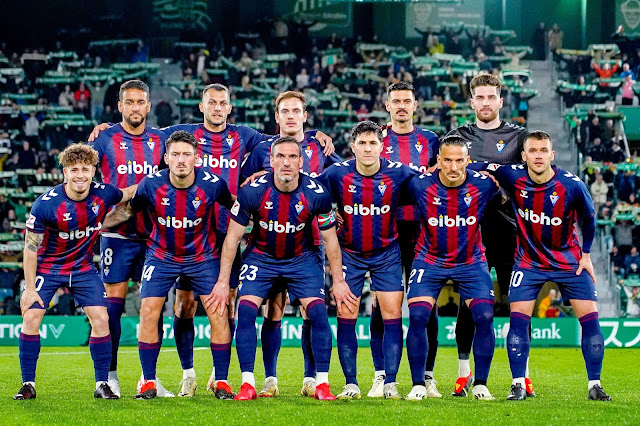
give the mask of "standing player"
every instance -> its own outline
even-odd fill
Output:
[[[384,323],[384,333],[383,346],[386,376],[383,389],[385,398],[401,399],[397,389],[396,376],[403,351],[402,311],[403,292],[402,265],[395,216],[402,188],[417,172],[406,165],[379,158],[382,148],[382,132],[377,124],[370,121],[362,121],[351,130],[351,147],[356,159],[335,164],[327,169],[319,179],[329,190],[344,221],[339,233],[345,279],[356,298],[356,306],[359,307],[366,273],[370,272],[372,288],[375,292]],[[344,308],[338,318],[337,342],[339,356],[346,382],[343,392],[336,397],[339,399],[360,399],[361,395],[356,378],[357,342],[355,326],[359,311]]]
[[[337,155],[326,155],[316,137],[316,130],[304,133],[304,125],[307,119],[306,98],[301,92],[289,91],[280,94],[275,101],[275,119],[280,129],[280,137],[291,136],[301,144],[304,160],[300,171],[312,177],[317,177],[331,164],[341,161]],[[261,332],[261,338],[266,380],[258,396],[267,397],[273,397],[279,394],[277,382],[277,359],[281,344],[281,322],[284,312],[286,297],[285,291],[272,294],[267,302],[267,309]],[[302,307],[303,323],[301,341],[304,360],[304,376],[301,394],[307,396],[313,396],[315,387],[314,378],[316,374],[313,352],[311,346],[310,329],[311,323]],[[243,166],[243,174],[249,181],[273,169],[270,162],[271,143],[277,138],[275,137],[260,144],[251,154]],[[314,242],[319,247],[318,254],[324,263],[324,252],[322,248],[322,238],[316,224],[313,228]]]
[[[588,377],[588,400],[611,400],[600,385],[600,380],[604,351],[604,341],[598,318],[594,268],[591,261],[590,252],[595,233],[595,214],[592,200],[588,190],[579,178],[550,164],[555,157],[550,136],[541,130],[529,133],[524,143],[522,157],[527,166],[498,167],[493,174],[504,189],[508,192],[517,215],[518,244],[509,295],[511,313],[507,347],[513,380],[508,400],[526,400],[525,375],[530,346],[529,329],[533,310],[538,294],[545,282],[552,281],[559,285],[564,298],[570,301],[582,328],[582,349]],[[575,228],[577,222],[581,223],[583,244],[581,248]]]
[[[355,299],[343,278],[339,244],[334,228],[336,221],[332,210],[330,194],[316,180],[299,172],[303,164],[302,150],[298,141],[291,137],[283,137],[274,141],[271,152],[271,166],[275,169],[239,191],[238,199],[231,210],[232,218],[223,248],[220,276],[207,303],[217,310],[223,309],[227,302],[228,282],[231,264],[238,245],[250,220],[255,224],[243,261],[238,312],[238,323],[236,344],[242,375],[242,386],[235,400],[256,399],[255,380],[253,373],[257,340],[255,325],[258,308],[277,278],[286,281],[291,298],[298,299],[305,308],[312,327],[311,338],[317,369],[315,398],[323,400],[335,399],[330,390],[328,375],[331,352],[331,336],[324,297],[324,276],[321,261],[317,255],[311,231],[312,222],[317,218],[331,266],[334,285],[334,295],[340,311],[343,302],[355,310]]]
[[[448,134],[462,136],[469,145],[469,154],[472,161],[484,161],[504,165],[521,163],[520,154],[526,131],[523,127],[505,122],[500,120],[499,111],[503,105],[500,79],[490,74],[480,74],[472,79],[469,86],[471,95],[470,102],[476,116],[475,122],[461,126]],[[509,203],[501,205],[496,205],[488,210],[481,228],[489,268],[495,268],[502,299],[506,304],[511,272],[513,267],[516,242],[515,216]],[[461,302],[456,327],[456,340],[458,348],[458,378],[455,384],[453,396],[467,396],[468,390],[473,383],[473,375],[470,368],[469,357],[474,336],[474,325],[471,313],[465,304]],[[532,384],[527,371],[526,378],[526,389],[529,396],[535,396]],[[500,239],[494,238],[495,235],[503,235]]]
[[[436,134],[430,131],[416,127],[413,123],[413,116],[418,106],[413,85],[407,82],[399,82],[390,85],[387,92],[388,98],[385,105],[391,119],[391,128],[387,130],[383,142],[382,158],[405,164],[423,173],[436,162],[439,140]],[[408,285],[408,276],[415,255],[414,251],[420,228],[420,214],[414,206],[399,207],[397,215],[398,241],[401,251],[405,285]],[[374,305],[370,320],[370,342],[375,372],[372,389],[368,392],[368,397],[382,397],[385,377],[383,346],[384,324],[380,310]],[[437,333],[438,327],[437,310],[434,309],[428,324],[430,341],[425,376],[428,397],[442,397],[436,387],[436,383],[433,379],[433,369],[438,346]]]
[[[150,110],[149,89],[145,83],[139,80],[129,80],[120,86],[118,108],[122,115],[122,122],[103,130],[90,144],[98,153],[99,165],[103,182],[115,185],[120,188],[139,183],[145,176],[157,172],[163,158],[166,135],[161,131],[146,125],[146,117]],[[107,308],[109,315],[109,327],[112,338],[112,356],[109,374],[109,385],[116,394],[120,395],[120,388],[117,373],[117,358],[121,333],[121,319],[128,287],[128,280],[140,281],[142,268],[147,247],[146,241],[152,227],[151,218],[147,212],[139,212],[128,221],[101,234],[101,257],[102,275],[107,295]],[[175,396],[158,383],[158,396]],[[162,333],[162,317],[158,332]]]
[[[441,141],[438,157],[439,171],[414,178],[408,183],[406,193],[407,199],[415,203],[421,214],[422,230],[417,244],[416,255],[411,272],[408,299],[410,314],[410,323],[407,338],[407,352],[414,386],[406,399],[419,400],[427,396],[424,378],[424,370],[428,346],[426,325],[441,289],[451,279],[460,292],[462,301],[470,308],[476,328],[473,351],[476,369],[476,378],[472,393],[476,399],[494,400],[486,385],[495,346],[495,338],[493,328],[493,313],[494,297],[491,278],[487,266],[480,234],[480,222],[489,202],[499,202],[501,198],[497,187],[492,180],[476,172],[466,173],[469,157],[466,141],[458,136],[448,136]]]
[[[107,310],[103,284],[93,262],[93,249],[109,208],[121,202],[129,200],[135,190],[135,186],[121,190],[111,185],[92,182],[98,161],[98,153],[85,144],[71,144],[59,156],[66,182],[59,185],[40,196],[34,203],[26,227],[24,257],[25,289],[21,297],[21,306],[23,321],[19,342],[19,354],[23,385],[13,399],[36,399],[35,382],[36,366],[40,351],[40,341],[39,328],[47,306],[58,287],[68,287],[78,304],[82,306],[91,324],[89,347],[94,364],[96,385],[95,398],[118,399],[119,395],[115,394],[107,383],[109,366],[111,359],[111,338],[109,331]]]
[[[193,285],[194,291],[202,297],[210,293],[217,278],[219,267],[219,258],[216,239],[217,235],[215,203],[230,207],[233,200],[224,180],[204,170],[193,167],[199,158],[197,151],[198,141],[187,131],[177,131],[167,139],[165,161],[170,168],[148,176],[141,181],[135,195],[127,207],[123,206],[110,214],[107,225],[129,219],[135,211],[149,209],[154,223],[150,238],[142,275],[139,348],[144,380],[136,399],[149,399],[157,397],[156,380],[156,367],[160,346],[157,327],[166,296],[178,277],[185,276]],[[231,340],[227,318],[212,313],[208,311],[211,328],[211,349],[216,371],[216,397],[229,400],[234,396],[227,382]]]

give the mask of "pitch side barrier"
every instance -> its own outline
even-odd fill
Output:
[[[580,347],[580,327],[577,318],[564,318],[544,319],[532,318],[532,346],[541,347]],[[89,326],[84,317],[67,317],[45,316],[40,329],[42,346],[78,346],[86,342],[89,334]],[[600,322],[607,348],[621,348],[640,347],[640,319],[628,318],[603,319]],[[0,346],[17,346],[22,324],[22,316],[0,316]],[[302,330],[302,319],[297,317],[284,317],[282,323],[282,347],[299,347]],[[122,317],[121,346],[137,346],[136,335],[139,317]],[[443,346],[455,346],[455,329],[456,319],[452,317],[440,317],[439,344]],[[194,321],[196,346],[209,347],[210,327],[206,317],[196,317]],[[504,346],[509,327],[509,318],[494,318],[494,330],[496,337],[496,346]],[[359,347],[369,347],[369,318],[362,317],[357,320],[356,331]],[[163,347],[175,346],[173,331],[173,321],[171,317],[165,317]],[[329,318],[330,324],[333,334],[333,345],[336,346],[337,318]],[[405,338],[409,323],[408,318],[403,318],[403,327]],[[262,325],[262,318],[258,318],[256,326],[259,330]],[[258,331],[258,343],[261,335]]]

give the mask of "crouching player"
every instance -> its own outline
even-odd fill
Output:
[[[161,314],[166,296],[178,277],[183,277],[191,281],[195,292],[202,297],[210,293],[217,279],[219,270],[219,254],[216,248],[216,227],[215,202],[230,209],[232,202],[232,197],[224,180],[202,169],[196,169],[198,142],[190,132],[176,131],[166,141],[165,161],[169,168],[148,176],[141,181],[135,195],[127,206],[120,206],[110,214],[105,224],[111,226],[128,219],[136,211],[149,208],[153,221],[153,227],[149,241],[142,278],[139,340],[138,347],[145,381],[135,399],[149,399],[157,397],[156,368],[160,347],[158,336],[158,319]],[[234,396],[227,382],[230,354],[231,337],[225,305],[225,318],[207,311],[211,327],[211,348],[216,378],[216,396],[220,399],[230,399]]]
[[[269,160],[274,171],[239,189],[238,198],[231,211],[231,220],[223,246],[220,275],[211,295],[205,303],[219,313],[227,304],[229,276],[236,250],[249,222],[253,218],[254,227],[244,257],[240,277],[237,336],[236,345],[243,383],[235,400],[256,400],[254,368],[257,340],[255,322],[259,307],[277,279],[287,282],[291,300],[298,299],[306,310],[311,323],[311,342],[317,370],[315,398],[323,400],[336,399],[331,393],[328,378],[332,341],[324,295],[324,275],[321,261],[317,255],[312,233],[312,222],[316,216],[331,266],[335,296],[338,308],[346,299],[351,306],[356,302],[343,278],[339,244],[335,230],[336,221],[332,209],[330,196],[324,187],[313,178],[300,173],[303,163],[301,145],[295,138],[285,136],[273,141]]]
[[[112,185],[92,182],[98,161],[98,152],[85,144],[76,143],[67,147],[59,156],[65,178],[65,182],[44,193],[34,202],[26,227],[24,258],[24,268],[26,287],[21,298],[21,307],[23,318],[22,330],[19,339],[19,355],[22,374],[23,386],[13,399],[36,399],[35,382],[36,366],[40,351],[39,328],[47,306],[58,287],[68,287],[78,304],[82,306],[91,324],[89,347],[94,364],[96,385],[95,398],[119,399],[107,383],[112,351],[104,286],[93,262],[93,250],[101,229],[105,226],[103,222],[109,209],[118,203],[129,200],[135,190],[135,185],[121,190]]]
[[[459,136],[450,136],[442,139],[437,158],[440,170],[431,174],[421,175],[408,182],[405,192],[406,199],[416,205],[420,211],[422,227],[410,276],[408,298],[410,322],[407,338],[407,352],[414,386],[405,399],[420,400],[426,397],[425,376],[425,367],[428,345],[426,325],[442,288],[449,279],[454,282],[464,302],[471,310],[476,328],[473,349],[476,373],[473,394],[476,399],[487,400],[495,399],[486,387],[495,344],[493,325],[493,309],[494,299],[493,286],[484,254],[479,225],[488,204],[502,201],[497,187],[491,179],[476,172],[467,172],[466,167],[469,162],[467,142]]]

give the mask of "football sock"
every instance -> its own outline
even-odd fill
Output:
[[[95,378],[96,382],[103,382],[108,380],[109,370],[109,365],[112,359],[112,347],[111,336],[108,335],[103,337],[90,337],[89,342],[89,346],[91,355],[94,365]]]
[[[307,313],[312,325],[311,341],[318,374],[328,372],[329,368],[332,348],[332,334],[329,326],[327,310],[324,300],[317,299],[310,302],[307,306]]]
[[[23,383],[26,382],[35,382],[36,367],[41,347],[41,342],[39,333],[35,335],[27,335],[21,332],[19,338],[19,356]]]
[[[109,319],[108,321],[111,338],[112,352],[111,350],[112,357],[110,361],[110,371],[117,371],[117,359],[121,334],[121,317],[124,311],[124,305],[125,299],[116,297],[107,297],[107,310]]]
[[[456,340],[458,352],[459,367],[458,370],[458,377],[466,377],[471,373],[469,360],[475,333],[475,325],[471,311],[464,301],[461,301],[459,308],[456,324]]]
[[[431,371],[434,369],[435,361],[439,344],[438,339],[438,333],[439,321],[437,312],[437,308],[432,310],[427,326],[428,350],[426,363],[425,368],[426,371]]]
[[[510,317],[510,327],[507,339],[507,347],[510,366],[513,378],[524,378],[526,369],[527,360],[529,355],[530,345],[528,330],[531,321],[531,317],[522,313],[516,312],[511,312]]]
[[[597,312],[593,312],[578,318],[582,328],[582,339],[581,343],[582,351],[586,366],[588,378],[591,381],[600,380],[601,373],[604,354],[604,340],[599,323],[599,316]]]
[[[236,331],[237,335],[236,342],[236,348],[241,371],[243,372],[253,372],[254,368],[257,339],[255,324],[258,310],[258,306],[254,303],[248,300],[241,300],[238,307],[238,323]],[[243,376],[243,383],[245,381]]]
[[[407,336],[407,355],[409,362],[413,384],[414,386],[419,385],[425,385],[424,376],[425,372],[424,368],[425,366],[428,347],[427,330],[427,323],[429,319],[432,308],[432,304],[425,301],[414,302],[409,304],[409,311],[410,317],[409,328]]]
[[[174,316],[173,322],[174,332],[174,336],[177,350],[182,368],[184,370],[193,368],[193,348],[195,336],[194,322],[194,318],[179,318],[178,316]]]
[[[143,374],[145,380],[156,380],[156,371],[157,361],[160,350],[160,342],[148,343],[143,342],[139,341],[138,344],[140,361],[142,366]]]
[[[337,330],[337,345],[340,362],[346,380],[346,384],[357,384],[357,341],[355,329],[356,323],[356,319],[337,318],[338,325]]]
[[[210,343],[210,347],[215,370],[215,380],[218,381],[223,380],[227,380],[230,361],[231,355],[231,342],[220,344]]]
[[[370,345],[374,368],[377,371],[384,370],[384,355],[383,346],[384,326],[383,319],[379,307],[373,306],[370,319]]]
[[[476,335],[473,341],[473,352],[474,356],[476,384],[486,385],[493,356],[495,347],[495,337],[493,327],[493,311],[494,301],[487,299],[473,299],[470,306],[476,331]]]
[[[228,319],[229,323],[229,327],[230,331],[231,340],[232,342],[235,336],[236,327],[236,323],[235,318],[230,318]]]
[[[383,343],[386,375],[385,379],[385,383],[391,383],[396,382],[396,377],[401,359],[403,348],[403,341],[402,318],[394,318],[392,319],[384,319],[384,332]]]
[[[263,321],[261,332],[261,338],[263,362],[265,371],[266,378],[270,376],[277,377],[277,361],[279,352],[281,345],[281,321],[274,321],[265,317]]]
[[[316,367],[311,342],[311,322],[308,318],[303,320],[301,339],[301,346],[303,354],[304,366],[304,377],[315,377],[316,373]]]

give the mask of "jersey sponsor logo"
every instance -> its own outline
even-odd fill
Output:
[[[467,206],[468,207],[469,207],[473,198],[470,194],[471,193],[467,193],[465,197],[464,196],[464,201]]]
[[[121,164],[117,166],[117,173],[121,175],[128,174],[134,174],[138,175],[142,174],[146,175],[150,175],[158,172],[158,166],[145,161],[141,163],[129,160],[127,164]]]
[[[163,197],[162,200],[161,205],[165,206],[169,206],[170,205],[169,200],[169,198],[167,198]]]
[[[553,206],[556,204],[559,198],[559,197],[555,191],[549,196],[549,197]]]
[[[474,225],[477,221],[477,218],[474,216],[470,216],[466,218],[459,215],[457,215],[454,217],[450,217],[447,215],[440,215],[438,218],[434,217],[430,217],[428,220],[428,225],[436,227],[461,227]]]
[[[528,209],[523,210],[519,208],[518,213],[521,218],[532,223],[537,224],[547,225],[554,226],[560,226],[562,223],[562,219],[558,217],[550,217],[543,212],[538,214]]]
[[[222,156],[216,157],[205,154],[205,155],[196,162],[196,167],[206,167],[213,168],[230,169],[234,169],[238,168],[238,161],[235,159],[227,159]]]
[[[501,140],[497,143],[496,142],[496,146],[498,153],[501,153],[503,150],[505,146],[504,142],[505,141]]]
[[[95,227],[88,227],[83,230],[74,230],[70,232],[59,232],[59,238],[66,240],[78,240],[83,238],[88,237],[94,232],[98,232],[102,227],[102,223],[98,222]]]
[[[201,203],[201,199],[200,201],[199,197],[196,197],[193,201],[192,199],[192,203],[195,209],[198,209]]]
[[[274,232],[279,233],[294,233],[300,231],[305,228],[305,223],[302,223],[296,226],[287,221],[286,223],[282,224],[277,221],[270,220],[268,223],[263,221],[259,221],[259,226],[265,230]]]
[[[71,214],[69,213],[63,213],[63,221],[68,221],[72,220]]]
[[[265,209],[269,209],[267,210],[273,209],[273,202],[269,201],[265,202]]]
[[[240,205],[238,201],[236,200],[233,205],[230,211],[234,216],[237,216],[239,212]]]
[[[380,215],[385,214],[390,212],[390,205],[384,205],[379,207],[372,204],[369,206],[364,206],[360,204],[355,203],[353,206],[349,205],[344,205],[344,212],[356,216],[361,215],[359,216]]]
[[[26,222],[26,226],[30,228],[33,228],[35,224],[36,218],[33,214],[30,214],[28,219]]]
[[[298,214],[304,209],[304,205],[303,205],[302,201],[300,201],[295,205],[295,209]]]
[[[378,186],[379,192],[380,190],[381,195],[385,195],[384,194],[387,188],[387,185],[383,182],[385,181],[381,181],[379,185]]]
[[[427,172],[428,167],[424,166],[417,166],[412,163],[409,163],[408,166],[413,169],[418,171],[424,174],[425,173]]]
[[[162,217],[158,217],[157,220],[159,224],[168,227],[166,228],[185,229],[192,228],[198,225],[202,222],[202,218],[198,218],[194,220],[191,220],[185,217],[180,219],[171,216],[167,216],[166,218]]]

